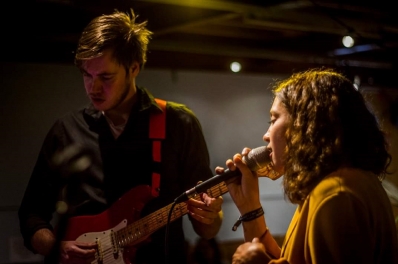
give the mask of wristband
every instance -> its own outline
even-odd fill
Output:
[[[239,226],[242,223],[240,222],[245,222],[253,220],[263,215],[264,213],[263,208],[261,207],[257,209],[249,212],[245,214],[242,216],[240,216],[233,226],[232,229],[234,231],[236,231]]]

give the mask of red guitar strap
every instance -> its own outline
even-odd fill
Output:
[[[166,101],[156,98],[155,100],[162,110],[162,113],[151,113],[150,117],[149,132],[149,139],[153,139],[152,148],[152,157],[154,162],[161,163],[161,140],[165,139],[166,135],[166,128],[165,130],[166,122]],[[160,187],[160,177],[161,177],[160,173],[154,172],[152,174],[152,180],[151,193],[153,197],[157,197],[159,195]]]

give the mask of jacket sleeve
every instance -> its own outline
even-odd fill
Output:
[[[178,126],[182,128],[179,133],[179,139],[182,143],[180,157],[180,161],[183,178],[183,183],[185,190],[187,190],[195,186],[200,181],[205,181],[213,176],[210,166],[210,159],[208,149],[199,119],[196,116],[193,111],[184,105],[174,104],[178,120],[176,122]]]
[[[35,253],[30,243],[31,238],[36,231],[43,228],[53,230],[51,223],[52,217],[55,210],[55,206],[57,199],[59,182],[59,178],[53,169],[51,164],[51,160],[57,141],[54,135],[54,126],[48,133],[44,141],[24,194],[23,198],[18,211],[20,230],[24,240],[24,245],[30,250]]]

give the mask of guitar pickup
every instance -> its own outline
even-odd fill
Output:
[[[96,255],[96,259],[97,263],[102,264],[103,262],[103,250],[100,239],[98,238],[97,237],[95,241],[97,246]]]

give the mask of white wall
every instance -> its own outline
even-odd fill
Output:
[[[1,67],[0,76],[0,125],[0,222],[0,263],[19,263],[38,260],[21,246],[21,241],[16,213],[40,147],[45,135],[55,119],[70,110],[81,107],[87,102],[80,73],[73,65],[23,64],[0,63]],[[145,69],[138,78],[137,84],[146,87],[157,97],[184,103],[194,111],[201,122],[211,157],[211,166],[224,165],[226,160],[246,146],[253,148],[264,144],[262,137],[268,127],[271,93],[268,88],[274,79],[286,76],[223,74],[218,73],[156,70]],[[261,178],[262,200],[268,224],[274,234],[284,234],[295,207],[284,200],[280,183]],[[224,221],[220,232],[217,237],[219,241],[243,239],[241,227],[235,232],[230,229],[239,215],[228,194],[224,194]],[[193,243],[196,237],[185,218],[184,224],[188,241]]]

